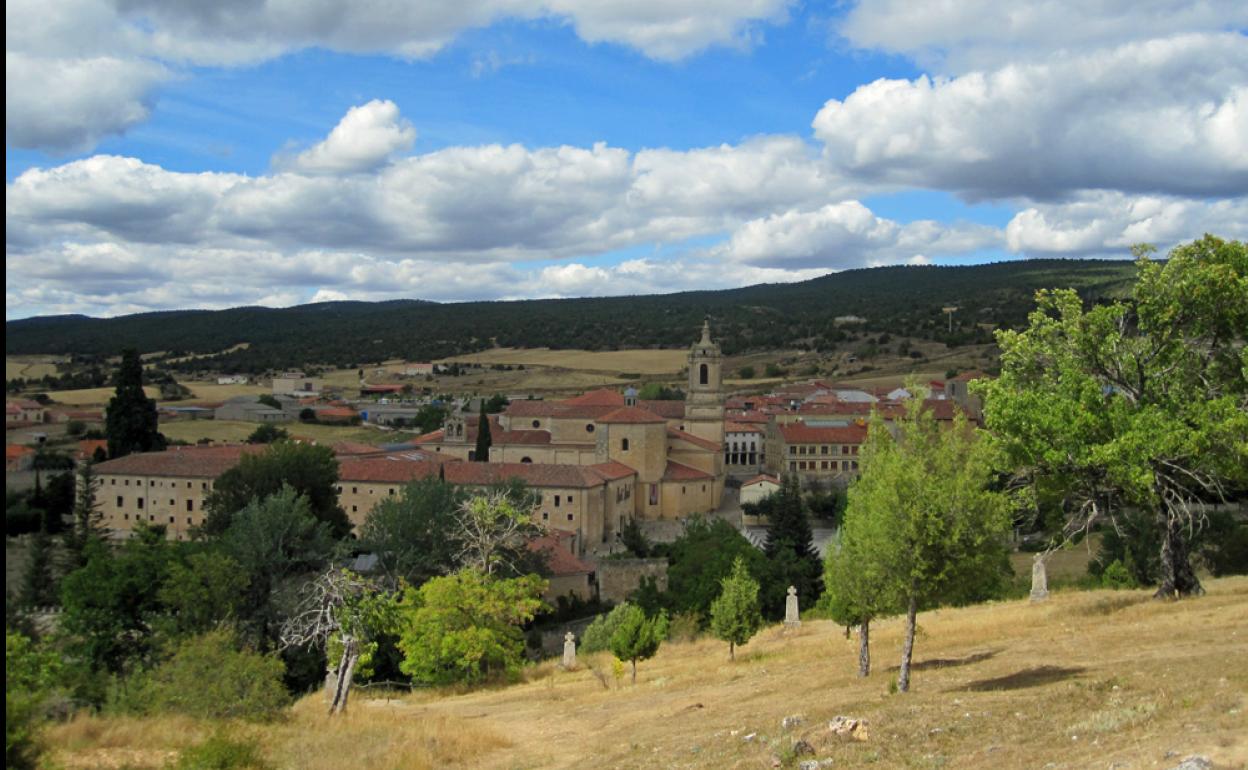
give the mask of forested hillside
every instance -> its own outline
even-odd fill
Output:
[[[1118,293],[1135,273],[1131,263],[1087,260],[1034,260],[962,267],[902,266],[846,271],[795,284],[766,284],[730,290],[627,297],[438,304],[416,300],[320,303],[284,309],[249,307],[218,311],[173,311],[100,319],[77,316],[40,317],[6,323],[6,354],[65,353],[112,355],[129,346],[144,352],[210,353],[248,342],[248,347],[219,355],[209,365],[227,371],[253,371],[315,363],[348,366],[393,358],[428,360],[498,346],[603,349],[685,346],[705,316],[710,315],[727,354],[763,349],[831,347],[849,331],[884,332],[960,344],[991,341],[989,325],[1016,326],[1023,324],[1036,288],[1075,287],[1089,300]],[[838,327],[835,318],[852,315],[866,319],[864,323]],[[950,326],[944,307],[957,307]],[[180,365],[203,367],[203,360]]]

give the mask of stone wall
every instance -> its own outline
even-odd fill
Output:
[[[603,601],[618,603],[625,601],[629,595],[639,587],[643,577],[654,577],[660,590],[667,590],[667,559],[646,559],[632,558],[630,559],[602,559],[597,564],[597,576],[599,588],[599,598]]]

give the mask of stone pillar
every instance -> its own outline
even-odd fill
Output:
[[[1038,553],[1033,556],[1032,581],[1030,599],[1033,602],[1039,602],[1047,600],[1049,593],[1047,586],[1047,579],[1046,566],[1043,554]]]
[[[791,628],[798,628],[801,624],[797,592],[795,586],[790,586],[787,592],[784,625],[786,629]]]
[[[576,668],[576,647],[574,634],[570,632],[566,632],[564,639],[564,646],[562,660],[562,667],[569,670]]]

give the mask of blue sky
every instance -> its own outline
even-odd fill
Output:
[[[463,0],[451,12],[398,14],[383,2],[240,3],[233,15],[193,3],[128,3],[122,12],[108,0],[6,3],[6,317],[66,312],[108,315],[156,309],[400,297],[455,300],[675,291],[807,278],[837,270],[883,264],[955,264],[1054,256],[1122,258],[1140,240],[1168,247],[1208,231],[1239,239],[1248,236],[1248,16],[1237,4],[1058,0],[1033,7],[968,0],[960,5],[866,0],[829,6],[770,0],[679,0],[618,2]]]

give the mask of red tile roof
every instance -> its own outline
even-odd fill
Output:
[[[107,453],[107,439],[87,439],[78,441],[76,455],[79,459],[84,459],[93,457],[97,449],[102,449]]]
[[[6,444],[6,460],[12,460],[36,453],[33,448],[21,445],[13,444]]]
[[[547,445],[551,443],[551,436],[550,431],[529,429],[505,431],[500,429],[497,433],[493,432],[495,426],[491,424],[491,436],[492,444],[503,445],[509,444],[514,445]]]
[[[381,447],[360,442],[354,442],[344,441],[335,443],[331,446],[334,452],[338,457],[377,454],[385,453]]]
[[[639,407],[645,409],[668,419],[683,419],[685,415],[685,402],[682,400],[639,400],[637,403]]]
[[[981,370],[972,370],[961,373],[954,377],[952,381],[963,382],[967,382],[975,380],[987,378],[989,376]]]
[[[225,445],[205,447],[175,447],[162,452],[156,452],[133,454],[96,464],[92,468],[97,475],[132,475],[203,478],[215,478],[238,463],[243,454],[262,452],[266,445]]]
[[[781,480],[773,476],[765,474],[761,474],[742,483],[742,487],[755,485],[756,484],[767,482],[779,485]]]
[[[867,433],[866,426],[853,425],[842,427],[815,427],[800,423],[778,425],[777,427],[785,443],[794,444],[818,443],[829,444],[859,444],[866,440]]]
[[[730,433],[763,433],[763,430],[756,424],[731,421],[725,421],[725,432]]]
[[[608,389],[599,389],[587,392],[579,396],[565,400],[561,403],[571,406],[625,406],[624,396],[616,391]]]
[[[722,449],[722,446],[713,441],[699,437],[690,433],[673,428],[669,426],[667,430],[667,435],[671,438],[689,443],[702,448],[717,452]]]
[[[631,467],[615,461],[591,465],[585,467],[598,474],[608,481],[612,481],[630,477],[636,475],[636,471]]]
[[[528,542],[528,548],[533,552],[545,552],[548,560],[547,564],[553,576],[557,577],[591,573],[594,568],[571,553],[571,543],[564,543],[574,537],[573,533],[552,529],[545,535]]]
[[[366,459],[345,459],[339,461],[339,482],[386,483],[404,484],[411,481],[437,475],[439,471],[439,464],[427,461],[421,462],[406,461],[387,458],[370,458]]]
[[[663,481],[690,481],[709,480],[715,478],[710,474],[705,472],[677,462],[669,460],[662,478]]]
[[[644,424],[666,423],[666,419],[650,411],[636,407],[620,407],[598,418],[596,422],[605,423]]]

